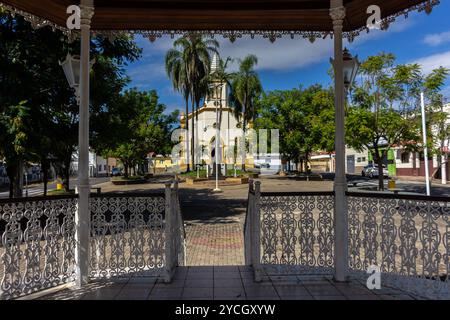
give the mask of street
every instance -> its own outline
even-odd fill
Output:
[[[33,184],[28,186],[28,188],[24,187],[24,189],[23,193],[24,197],[34,197],[43,196],[44,189],[44,185],[42,183],[38,184]],[[110,177],[105,177],[103,178],[91,178],[90,180],[91,186],[93,186],[110,181]],[[74,189],[77,183],[77,178],[72,178],[70,181],[70,189]],[[56,190],[56,183],[53,182],[48,184],[48,191]],[[4,192],[0,192],[0,199],[3,198],[9,198],[9,191],[2,191]],[[7,189],[7,187],[3,189],[3,190]]]
[[[359,176],[357,175],[347,175],[348,186],[348,190],[352,192],[366,192],[375,191],[378,186],[378,180]],[[399,189],[401,194],[420,194],[425,195],[425,183],[418,181],[410,181],[400,178],[396,182],[396,188]],[[431,189],[431,196],[446,196],[450,197],[450,184],[444,185],[433,181]],[[44,187],[42,183],[38,184],[33,184],[28,186],[28,188],[24,188],[24,196],[32,197],[43,196]],[[102,178],[90,178],[91,187],[111,181],[109,177],[104,177]],[[329,173],[322,174],[324,181],[333,181],[335,174]],[[9,198],[9,191],[7,191],[7,187],[3,187],[0,193],[0,198]],[[77,179],[73,177],[70,181],[70,185],[71,189],[74,189],[77,183]],[[48,183],[48,191],[56,190],[56,183]],[[388,180],[385,179],[385,186],[387,191]],[[121,186],[121,189],[128,189],[127,187]],[[272,177],[279,181],[278,176]],[[108,192],[108,188],[102,191]],[[270,181],[270,178],[265,181]],[[164,184],[161,181],[161,186]],[[135,188],[131,186],[133,190]]]
[[[348,188],[349,192],[365,192],[376,191],[378,187],[378,179],[371,179],[367,177],[363,177],[360,175],[353,175],[347,174]],[[400,176],[396,182],[396,189],[399,189],[400,194],[415,194],[426,195],[426,188],[425,181],[421,182],[419,177],[418,180],[408,180]],[[450,197],[450,181],[447,185],[443,185],[435,180],[434,179],[431,186],[431,196],[439,196]],[[330,181],[334,180],[334,173],[322,173],[324,180]],[[384,179],[385,190],[388,190],[388,179]]]

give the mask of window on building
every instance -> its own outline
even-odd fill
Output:
[[[360,162],[365,162],[366,161],[366,157],[362,157],[362,161]]]
[[[361,163],[362,162],[362,158],[360,157],[358,157],[357,160],[358,163]]]
[[[405,164],[409,163],[410,161],[410,153],[408,152],[403,152],[401,155],[401,162]]]

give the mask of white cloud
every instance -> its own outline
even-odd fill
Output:
[[[333,55],[333,40],[329,37],[325,39],[318,39],[312,44],[307,40],[296,37],[293,41],[289,36],[279,39],[275,43],[271,43],[268,39],[256,36],[253,40],[248,36],[244,36],[233,43],[217,35],[216,39],[220,42],[220,51],[222,57],[242,58],[249,54],[253,54],[257,55],[259,59],[258,70],[281,71],[289,71],[293,69],[299,69],[326,61]],[[138,45],[144,49],[143,58],[145,61],[158,59],[157,63],[163,64],[161,57],[172,47],[174,39],[169,36],[164,36],[152,43],[146,39],[141,37],[137,38]],[[351,46],[356,47],[368,41],[374,41],[389,34],[401,32],[411,27],[414,23],[414,19],[404,19],[393,24],[388,31],[382,31],[372,30],[369,34],[364,33],[359,36]],[[145,74],[145,69],[140,71]],[[346,46],[351,45],[346,42]]]
[[[436,54],[418,59],[413,62],[418,64],[422,66],[422,69],[425,74],[429,74],[433,70],[440,67],[444,67],[450,69],[450,51],[449,51],[441,53],[437,54]]]
[[[144,49],[143,52],[143,59],[148,58],[157,55],[165,54],[167,51],[173,47],[173,43],[174,39],[173,39],[169,36],[164,36],[160,38],[153,42],[151,42],[147,39],[142,37],[143,36],[137,36],[136,41],[138,46]]]
[[[296,38],[293,40],[289,37],[278,39],[273,43],[266,39],[256,37],[252,41],[249,36],[238,39],[233,45],[228,39],[220,39],[222,58],[227,56],[241,58],[248,54],[252,53],[259,57],[258,70],[283,71],[290,71],[294,69],[299,69],[323,62],[328,62],[329,58],[333,56],[333,40],[328,37],[325,39],[317,39],[313,44],[309,40]],[[355,48],[369,41],[376,41],[390,34],[404,31],[414,25],[414,19],[404,19],[393,24],[388,31],[373,30],[368,33],[363,33],[351,44],[345,41],[344,45]]]
[[[217,35],[216,39],[220,42],[220,52],[222,57],[242,58],[249,54],[253,54],[257,55],[259,59],[258,70],[288,70],[292,68],[298,68],[318,62],[332,54],[333,43],[329,38],[325,40],[319,39],[313,45],[307,40],[297,38],[293,40],[288,37],[277,39],[276,43],[272,43],[267,39],[259,37],[252,39],[248,36],[244,36],[233,43]],[[163,63],[162,57],[169,49],[173,47],[173,39],[169,36],[165,36],[152,43],[146,39],[139,37],[137,40],[138,45],[144,49],[143,56],[144,61],[154,60],[158,59],[158,63]]]
[[[233,43],[220,36],[216,37],[220,44],[220,51],[222,58],[230,57],[243,59],[247,54],[255,54],[259,60],[257,68],[260,71],[275,71],[282,72],[302,69],[323,62],[328,63],[329,58],[333,56],[333,41],[329,36],[325,39],[317,39],[313,44],[308,40],[297,37],[293,40],[288,36],[278,39],[273,43],[259,36],[252,39],[248,36],[244,36]],[[164,62],[165,53],[173,47],[173,39],[169,36],[164,36],[152,42],[145,38],[138,36],[136,40],[139,47],[143,48],[143,56],[141,60],[128,68],[129,74],[133,80],[133,86],[140,88],[151,86],[156,82],[163,82],[168,81],[165,71]],[[390,34],[404,31],[414,24],[414,19],[407,19],[396,22],[388,31],[373,30],[369,33],[363,33],[350,45],[346,40],[345,45],[350,48],[357,53],[358,47],[370,41],[377,41]],[[234,71],[238,68],[236,63],[229,68]]]
[[[424,39],[424,43],[425,43],[431,46],[438,46],[445,43],[450,42],[450,31],[446,32],[444,32],[436,34],[431,34],[427,35]]]
[[[219,39],[221,46],[220,51],[223,58],[229,57],[242,59],[249,54],[253,54],[257,56],[259,60],[257,70],[282,71],[290,71],[294,69],[299,69],[317,63],[321,62],[332,55],[333,42],[329,39],[323,40],[321,39],[311,44],[308,40],[300,39],[293,40],[289,38],[278,39],[275,43],[271,43],[268,39],[256,38],[252,40],[247,36],[232,43],[226,39]]]
[[[363,31],[355,40],[351,45],[356,51],[359,47],[365,44],[370,41],[374,41],[381,40],[386,37],[395,33],[400,33],[414,26],[415,20],[411,18],[409,19],[404,19],[391,24],[388,30],[375,30],[377,29],[372,30],[368,33]]]
[[[145,62],[143,63],[137,63],[129,66],[128,70],[128,74],[132,80],[132,86],[134,87],[141,88],[149,86],[152,82],[157,81],[162,79],[166,79],[166,76],[164,64],[156,62]]]

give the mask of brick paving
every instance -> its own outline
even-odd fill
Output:
[[[379,290],[369,290],[359,281],[354,279],[346,283],[335,283],[329,278],[317,276],[308,278],[291,276],[285,278],[279,277],[269,279],[258,283],[253,281],[253,273],[249,267],[243,266],[218,266],[214,267],[179,267],[171,284],[165,284],[161,279],[136,277],[105,281],[94,281],[81,290],[73,289],[66,289],[56,293],[40,297],[41,300],[414,300],[418,298],[399,290],[386,287]]]
[[[187,266],[221,266],[244,265],[244,248],[243,229],[241,223],[235,222],[228,224],[209,224],[195,223],[189,224],[186,228],[186,235],[187,241],[186,248]]]

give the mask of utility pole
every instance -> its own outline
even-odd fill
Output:
[[[425,93],[421,92],[421,103],[422,123],[423,138],[425,167],[426,185],[426,192],[427,196],[431,196],[429,173],[428,151],[427,142],[426,122],[424,94]]]

